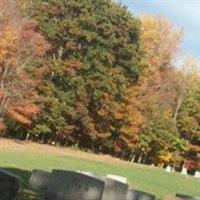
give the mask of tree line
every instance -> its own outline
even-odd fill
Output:
[[[26,1],[0,0],[0,125],[1,135],[39,142],[65,146],[74,146],[96,152],[108,153],[118,157],[136,162],[163,166],[169,164],[177,168],[185,164],[191,169],[200,169],[200,66],[198,60],[191,56],[183,55],[181,47],[183,36],[183,30],[176,27],[166,18],[148,15],[136,17],[124,6],[111,0],[38,0]]]

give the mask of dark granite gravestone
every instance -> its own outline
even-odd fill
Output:
[[[155,200],[156,197],[154,195],[141,191],[137,190],[129,189],[127,193],[126,200]]]
[[[107,177],[104,177],[103,179],[105,183],[105,187],[103,193],[102,200],[125,200],[128,189],[128,185],[123,183]]]
[[[43,191],[44,191],[48,188],[47,187],[49,181],[50,173],[45,171],[39,170],[33,170],[31,176],[29,180],[29,187],[34,190]]]
[[[18,177],[11,173],[5,170],[1,169],[0,170],[0,200],[15,200],[16,198],[19,187],[19,177]]]
[[[200,200],[200,197],[194,197],[189,195],[181,194],[177,193],[176,196],[176,197],[180,198],[184,200]]]
[[[101,180],[100,179],[76,172],[71,171],[53,170],[51,174],[49,179],[49,183],[45,195],[45,200],[101,200],[104,187],[105,183]]]

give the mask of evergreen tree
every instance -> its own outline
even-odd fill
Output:
[[[98,148],[107,146],[108,140],[112,140],[117,134],[120,138],[120,130],[122,122],[116,115],[119,109],[119,105],[124,101],[124,93],[129,86],[136,83],[140,72],[144,66],[141,63],[143,54],[139,46],[140,22],[124,7],[109,0],[38,0],[33,2],[30,11],[31,15],[39,22],[40,30],[46,37],[52,45],[52,56],[49,60],[48,67],[44,81],[44,87],[39,88],[39,93],[44,96],[44,101],[42,105],[42,111],[35,121],[35,125],[31,132],[34,133],[42,133],[46,134],[45,138],[61,138],[66,142],[79,143],[83,146]]]

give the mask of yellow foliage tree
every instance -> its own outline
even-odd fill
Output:
[[[130,116],[137,116],[136,118],[132,117],[132,123],[135,127],[139,127],[137,137],[139,141],[142,133],[142,128],[150,122],[152,125],[152,115],[156,113],[161,115],[157,118],[162,118],[163,111],[156,110],[162,107],[168,113],[168,118],[173,119],[173,114],[176,107],[176,103],[179,95],[178,87],[178,83],[176,79],[179,73],[174,69],[174,61],[177,55],[182,38],[183,33],[181,29],[174,28],[173,24],[167,19],[162,17],[155,17],[147,15],[140,17],[142,24],[142,29],[140,39],[140,44],[146,55],[144,61],[146,68],[143,73],[139,78],[137,85],[131,86],[128,93],[128,98],[129,100],[125,107],[133,107],[132,112],[129,112]],[[132,148],[139,148],[139,152],[141,147],[138,143]],[[133,126],[132,128],[132,135],[135,135]]]

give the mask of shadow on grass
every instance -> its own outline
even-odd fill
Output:
[[[18,176],[19,178],[20,176],[20,188],[18,194],[17,200],[33,200],[38,199],[42,200],[41,196],[42,195],[32,190],[28,187],[28,181],[31,175],[31,171],[28,171],[16,168],[4,167],[1,169],[7,170],[7,171],[12,173]]]

